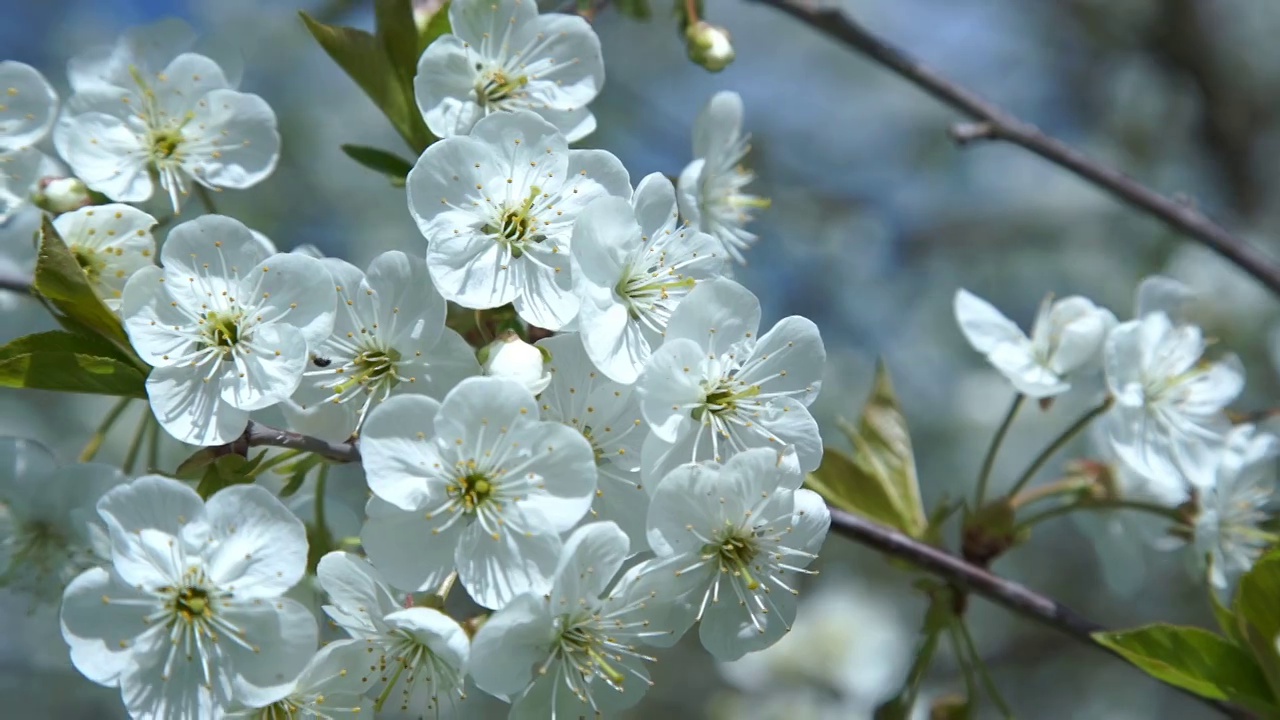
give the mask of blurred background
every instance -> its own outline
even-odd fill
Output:
[[[902,81],[774,10],[738,0],[707,0],[707,17],[732,32],[738,61],[715,76],[687,62],[670,8],[660,1],[649,24],[631,21],[606,8],[597,18],[609,76],[594,107],[601,128],[583,144],[617,153],[636,180],[653,171],[675,176],[690,159],[690,130],[699,109],[715,90],[732,89],[744,96],[757,193],[774,201],[753,229],[762,237],[738,278],[762,299],[766,325],[793,313],[813,318],[821,328],[830,359],[817,411],[828,444],[840,444],[833,420],[857,417],[878,355],[887,361],[911,427],[926,505],[971,491],[981,456],[1012,395],[1008,386],[969,349],[954,324],[950,300],[960,286],[989,299],[1026,328],[1044,294],[1084,294],[1128,319],[1137,281],[1152,272],[1173,275],[1201,291],[1192,311],[1218,345],[1242,355],[1250,376],[1240,410],[1272,407],[1279,389],[1269,346],[1278,306],[1262,288],[1220,259],[1022,150],[990,143],[957,149],[945,133],[957,116]],[[1280,57],[1272,44],[1280,30],[1280,7],[1271,0],[842,0],[838,7],[953,78],[1097,158],[1168,194],[1183,195],[1276,256],[1280,208]],[[306,34],[296,14],[302,8],[332,22],[371,27],[369,3],[299,0],[0,0],[0,57],[38,66],[66,97],[65,61],[82,48],[111,42],[122,29],[173,15],[186,19],[225,57],[242,56],[243,89],[263,96],[278,114],[285,149],[275,176],[251,190],[218,195],[220,210],[265,233],[284,250],[306,242],[363,266],[380,251],[425,247],[406,211],[404,193],[342,155],[339,144],[356,143],[406,152],[386,121]],[[833,536],[806,591],[795,632],[774,650],[719,669],[691,638],[655,665],[656,686],[631,717],[865,719],[877,703],[894,693],[909,665],[926,603],[910,586],[915,576]],[[1119,518],[1110,523],[1064,519],[1040,527],[1030,541],[993,567],[1111,627],[1161,620],[1210,625],[1206,595],[1181,556],[1145,549]],[[1019,718],[1203,718],[1207,711],[1119,662],[975,599],[968,615],[995,682]],[[119,717],[119,697],[76,676],[58,633],[55,610],[0,590],[0,703],[5,717],[86,719]],[[0,433],[38,439],[71,463],[111,401],[0,389]],[[1048,410],[1024,412],[1006,444],[993,483],[1006,486],[1047,441],[1096,400],[1098,388],[1085,386]],[[0,341],[52,325],[35,303],[8,297],[0,328]],[[929,698],[964,690],[960,670],[945,651],[924,684]],[[99,458],[119,461],[134,427],[126,417]],[[0,252],[22,261],[31,256],[26,237],[9,231]],[[475,692],[463,706],[475,717],[505,716]],[[333,490],[359,509],[359,480]],[[988,702],[977,715],[998,716]],[[165,462],[184,457],[175,445]]]

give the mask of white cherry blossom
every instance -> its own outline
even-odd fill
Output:
[[[1104,354],[1104,368],[1108,387],[1116,402],[1105,423],[1118,458],[1143,474],[1154,476],[1182,476],[1195,487],[1210,486],[1218,446],[1230,425],[1223,410],[1243,389],[1245,375],[1238,359],[1230,354],[1213,363],[1202,358],[1206,346],[1199,327],[1173,324],[1164,312],[1153,312],[1141,318],[1118,325],[1107,338]]]
[[[146,476],[106,493],[97,507],[111,534],[111,566],[82,572],[65,590],[61,613],[62,635],[70,647],[72,662],[85,677],[99,684],[119,687],[128,712],[135,718],[179,717],[200,720],[221,717],[234,701],[253,706],[282,698],[314,653],[317,642],[317,621],[303,605],[282,595],[304,576],[307,553],[306,528],[273,496],[260,486],[238,485],[219,491],[206,503],[184,483],[158,476]]]
[[[1054,301],[1050,295],[1041,304],[1029,338],[1010,320],[989,303],[961,288],[955,295],[954,310],[957,321],[968,342],[1011,382],[1018,392],[1032,398],[1047,398],[1067,392],[1071,387],[1066,377],[1083,368],[1097,365],[1107,335],[1117,322],[1111,311],[1096,306],[1086,298],[1073,296]]]
[[[370,407],[395,393],[419,393],[441,398],[463,378],[478,374],[479,368],[472,350],[458,333],[445,327],[446,303],[432,285],[424,261],[396,250],[376,256],[366,273],[340,259],[323,259],[337,289],[337,309],[332,333],[323,342],[313,345],[303,380],[291,402],[281,405],[290,424],[298,431],[334,442],[344,441],[356,432]]]
[[[803,476],[790,449],[781,454],[770,448],[757,448],[738,453],[722,465],[712,462],[682,465],[663,478],[654,491],[648,517],[648,540],[656,556],[648,573],[667,574],[682,594],[690,597],[704,647],[719,660],[733,660],[773,644],[789,630],[796,613],[797,580],[820,548],[830,526],[830,513],[818,494],[800,487]]]
[[[559,423],[539,420],[537,400],[520,384],[506,379],[480,377],[465,379],[440,402],[421,395],[396,396],[376,407],[367,419],[361,440],[362,461],[373,495],[366,513],[370,516],[361,535],[366,552],[392,585],[410,591],[435,589],[456,566],[458,578],[472,598],[485,607],[500,608],[521,592],[545,592],[561,550],[560,534],[572,528],[589,510],[598,481],[592,446],[580,433]]]
[[[629,553],[626,535],[613,523],[599,522],[581,526],[567,539],[548,594],[524,593],[493,615],[477,632],[473,648],[472,677],[480,689],[513,702],[509,718],[523,720],[611,716],[637,702],[651,683],[644,663],[655,661],[641,645],[646,639],[664,633],[652,622],[662,617],[659,607],[663,602],[647,583],[621,581],[610,590],[610,583]]]
[[[246,227],[229,217],[206,215],[173,228],[161,251],[162,267],[149,267],[138,270],[125,286],[121,312],[130,340],[142,359],[153,366],[146,388],[156,420],[175,438],[198,446],[229,443],[244,430],[250,412],[282,402],[297,389],[308,362],[308,347],[318,347],[333,328],[335,298],[331,278],[320,261],[292,253],[268,256]]]
[[[479,120],[492,114],[530,109],[554,125],[572,143],[593,132],[597,122],[586,106],[598,95],[605,79],[599,37],[582,17],[558,13],[540,14],[534,0],[458,0],[449,5],[451,33],[438,37],[421,56],[414,85],[417,102],[429,129],[440,138],[468,134]]]
[[[699,114],[695,122],[693,141],[694,160],[682,170],[678,180],[680,212],[693,228],[715,236],[729,256],[738,263],[745,263],[744,253],[758,237],[744,228],[752,219],[752,210],[769,207],[769,200],[743,192],[743,188],[754,180],[754,174],[740,165],[750,149],[749,136],[742,133],[743,107],[741,98],[736,92],[724,91],[715,94]]]
[[[361,662],[357,671],[365,675],[377,692],[374,711],[397,708],[403,713],[421,715],[426,711],[439,712],[441,700],[463,697],[463,683],[471,647],[467,634],[457,622],[438,610],[427,607],[404,607],[392,593],[374,567],[365,560],[348,553],[333,552],[320,559],[316,576],[330,599],[324,612],[361,647]]]
[[[572,244],[574,285],[581,302],[577,327],[592,362],[608,377],[622,383],[634,383],[654,347],[659,346],[672,312],[698,281],[723,275],[727,256],[715,238],[679,225],[675,190],[665,177],[656,173],[645,177],[638,185],[629,204],[623,198],[604,198],[596,200],[581,213],[574,227]]]
[[[1271,516],[1268,510],[1276,490],[1275,460],[1280,454],[1280,443],[1274,435],[1258,431],[1253,425],[1241,425],[1231,429],[1224,439],[1213,477],[1213,485],[1202,492],[1198,499],[1199,510],[1193,526],[1195,556],[1198,562],[1210,558],[1210,581],[1215,588],[1226,590],[1240,574],[1249,570],[1264,551],[1276,543],[1276,536],[1261,527]]]
[[[259,183],[272,173],[279,158],[280,140],[273,111],[260,96],[236,91],[218,64],[206,56],[186,52],[161,59],[156,46],[141,47],[137,36],[127,35],[108,51],[91,51],[86,57],[72,61],[71,76],[75,92],[55,129],[53,138],[61,156],[88,186],[119,202],[140,202],[151,198],[157,185],[168,195],[175,213],[194,182],[211,189],[244,189]],[[189,43],[173,42],[175,48]]]
[[[156,224],[155,217],[123,203],[88,207],[60,215],[53,222],[54,227],[88,278],[94,290],[109,308],[119,310],[124,286],[132,275],[140,269],[153,265],[156,245],[151,230]]]
[[[626,533],[633,554],[647,549],[645,526],[649,497],[643,486],[640,473],[641,449],[649,428],[643,421],[634,387],[615,382],[605,377],[593,366],[578,338],[564,334],[538,341],[538,346],[549,353],[550,386],[538,397],[543,419],[564,423],[581,433],[592,444],[598,473],[598,484],[592,506],[590,519],[612,521]]]
[[[651,433],[645,441],[642,456],[644,477],[655,481],[681,463],[711,460],[722,462],[747,448],[795,446],[802,470],[814,471],[821,461],[822,447],[818,426],[807,408],[819,392],[826,353],[817,328],[810,320],[797,316],[786,317],[760,336],[760,305],[755,296],[734,281],[721,278],[699,283],[673,313],[667,329],[665,343],[653,353],[636,383],[644,416],[651,426]]]
[[[631,197],[628,173],[617,158],[602,150],[570,150],[565,138],[553,126],[529,111],[496,114],[479,121],[468,136],[454,136],[435,143],[424,152],[407,178],[409,209],[428,243],[427,263],[437,288],[445,298],[469,308],[484,309],[512,303],[521,318],[536,326],[558,331],[573,319],[579,307],[571,284],[570,243],[573,222],[590,201],[604,196]]]
[[[371,683],[365,644],[353,639],[329,643],[317,652],[282,698],[257,707],[245,708],[228,713],[226,717],[253,720],[270,720],[314,718],[318,720],[359,720],[373,715],[373,701],[363,695]]]
[[[511,330],[506,330],[477,353],[482,362],[482,373],[487,376],[506,378],[519,382],[534,395],[542,393],[553,380],[546,368],[546,358],[541,350],[521,339],[517,333]]]
[[[48,450],[35,442],[16,438],[0,438],[0,585],[31,594],[39,602],[55,601],[67,583],[80,572],[101,562],[107,550],[105,528],[96,513],[96,503],[105,492],[125,479],[123,473],[115,467],[98,463],[77,464],[59,467]]]
[[[0,152],[13,151],[31,146],[41,141],[52,127],[57,114],[58,97],[50,84],[38,70],[21,62],[6,60],[0,62]]]

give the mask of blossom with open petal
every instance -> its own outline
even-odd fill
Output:
[[[662,174],[647,175],[635,189],[630,204],[621,198],[600,198],[584,209],[574,226],[572,244],[574,285],[581,302],[577,326],[583,343],[593,363],[608,377],[622,383],[634,382],[654,348],[660,344],[672,312],[699,281],[723,275],[726,257],[715,237],[679,225],[674,187]]]
[[[99,463],[85,463],[58,467],[49,451],[35,442],[16,438],[0,438],[0,585],[32,594],[40,602],[56,600],[68,582],[80,572],[101,562],[106,549],[106,532],[95,510],[96,502],[106,491],[124,480],[124,474],[117,468]]]
[[[362,660],[358,669],[378,691],[373,710],[381,712],[390,700],[401,712],[418,714],[439,709],[441,698],[463,697],[463,683],[471,647],[467,634],[457,622],[438,610],[426,607],[405,607],[398,602],[377,571],[368,561],[348,553],[332,552],[321,558],[316,576],[330,599],[324,612],[361,647]]]
[[[656,596],[650,584],[623,580],[609,588],[628,553],[627,537],[614,523],[598,522],[582,526],[569,535],[548,594],[527,593],[520,595],[485,622],[474,638],[472,676],[479,688],[512,702],[511,719],[600,717],[613,714],[636,703],[652,683],[644,664],[655,661],[641,645],[647,638],[664,633],[652,621],[662,618],[664,598]]]
[[[234,701],[251,705],[274,701],[286,694],[315,651],[318,634],[315,618],[305,606],[282,595],[304,576],[307,557],[306,528],[268,490],[248,484],[222,489],[206,502],[180,481],[147,475],[104,494],[97,507],[110,532],[111,566],[82,572],[65,590],[61,612],[62,633],[71,650],[72,663],[85,677],[99,684],[119,687],[127,710],[135,718],[171,718],[210,719],[222,716]]]
[[[1108,333],[1116,324],[1116,319],[1110,311],[1096,306],[1086,298],[1074,296],[1055,301],[1051,296],[1042,301],[1030,339],[1011,321],[990,304],[962,288],[955,296],[954,311],[960,327],[969,343],[1012,383],[1018,392],[1033,398],[1047,398],[1067,392],[1071,386],[1067,379],[1070,374],[1088,365],[1096,366]]]
[[[363,695],[373,680],[367,670],[368,664],[365,644],[354,639],[329,643],[316,653],[283,697],[271,702],[230,712],[226,717],[253,720],[271,720],[313,718],[317,720],[360,720],[373,715],[373,701]]]
[[[160,254],[163,267],[146,267],[136,272],[124,288],[121,312],[126,330],[140,357],[153,366],[146,389],[157,421],[175,438],[198,446],[229,443],[244,430],[250,412],[284,401],[297,389],[309,359],[309,347],[318,347],[333,328],[335,300],[332,281],[320,260],[291,253],[268,256],[244,225],[228,217],[207,215],[177,226],[169,234]]]
[[[88,207],[60,215],[54,221],[54,227],[88,278],[91,286],[109,308],[119,309],[124,286],[132,275],[139,269],[153,265],[156,245],[151,230],[156,224],[155,217],[123,203]]]
[[[480,372],[473,351],[456,331],[445,327],[446,303],[432,285],[424,261],[393,250],[376,257],[365,272],[339,259],[323,260],[337,288],[337,309],[332,333],[322,342],[313,346],[304,379],[290,402],[281,405],[291,425],[298,431],[337,443],[356,433],[370,407],[396,393],[419,393],[441,398],[462,379]]]
[[[615,156],[602,150],[569,150],[567,140],[552,125],[529,111],[491,115],[478,122],[469,135],[451,137],[432,144],[421,156],[407,178],[409,209],[428,243],[426,260],[436,287],[445,298],[469,308],[484,309],[512,303],[522,319],[534,325],[555,331],[573,320],[579,306],[571,285],[570,242],[574,220],[590,201],[603,196],[631,197],[629,174]]]
[[[1218,448],[1230,425],[1224,409],[1244,388],[1243,368],[1235,355],[1228,355],[1213,363],[1203,359],[1205,344],[1200,328],[1190,325],[1174,325],[1164,312],[1153,312],[1141,318],[1118,325],[1107,338],[1104,355],[1106,382],[1116,402],[1105,420],[1112,444],[1120,459],[1144,475],[1184,477],[1191,485],[1204,488],[1211,485]]]
[[[1275,460],[1280,454],[1280,441],[1273,435],[1259,431],[1253,425],[1241,425],[1231,429],[1226,436],[1216,463],[1212,486],[1202,492],[1198,500],[1199,510],[1192,529],[1194,536],[1193,547],[1198,561],[1210,560],[1210,581],[1216,588],[1225,589],[1241,574],[1248,571],[1267,548],[1275,544],[1276,536],[1264,530],[1263,524],[1271,518],[1268,508],[1274,497],[1276,487]]]
[[[58,97],[52,87],[38,70],[26,64],[10,60],[0,61],[0,153],[29,147],[43,139],[53,125],[57,113]]]
[[[538,347],[549,353],[550,384],[538,398],[543,419],[561,422],[580,432],[590,443],[594,452],[598,473],[598,485],[592,505],[591,519],[613,521],[628,535],[632,554],[646,550],[645,523],[649,499],[640,476],[641,449],[649,428],[643,421],[634,387],[613,381],[604,376],[594,367],[577,337],[563,334],[538,341]]]
[[[738,263],[746,262],[743,253],[758,237],[744,228],[752,219],[752,210],[769,207],[769,200],[743,192],[743,188],[754,180],[754,174],[742,167],[741,163],[750,149],[749,136],[742,133],[743,107],[741,98],[736,92],[724,91],[714,95],[696,119],[693,140],[694,160],[682,170],[678,180],[680,212],[692,227],[712,235],[720,242],[725,252]]]
[[[830,527],[830,513],[818,494],[800,487],[803,476],[790,449],[781,454],[770,448],[755,448],[737,454],[724,463],[685,464],[664,477],[654,491],[648,517],[649,543],[656,555],[649,573],[667,573],[683,594],[693,599],[688,611],[696,613],[703,646],[719,660],[732,660],[775,643],[790,627],[796,612],[796,576],[807,572]]]
[[[169,197],[175,213],[194,182],[211,189],[243,189],[259,183],[271,174],[279,158],[280,141],[274,112],[260,96],[236,91],[218,64],[206,56],[185,52],[159,60],[153,46],[146,47],[135,35],[125,35],[109,51],[91,51],[85,58],[72,61],[71,74],[75,91],[55,129],[53,138],[61,156],[88,186],[119,202],[139,202],[151,198],[157,184]]]
[[[411,591],[435,589],[456,566],[459,580],[478,604],[497,609],[522,592],[545,592],[561,550],[560,534],[573,528],[589,509],[598,483],[592,446],[580,433],[560,423],[540,420],[536,399],[517,381],[479,376],[464,380],[440,402],[421,395],[395,396],[373,409],[361,437],[362,463],[373,495],[366,513],[369,517],[361,537],[370,558],[394,586]]]
[[[414,85],[417,103],[430,130],[440,138],[468,134],[479,120],[491,114],[525,110],[536,112],[574,143],[594,131],[596,120],[587,107],[600,91],[605,77],[599,37],[581,16],[557,13],[540,14],[534,0],[457,0],[448,7],[451,32],[436,39],[421,56]]]
[[[753,294],[733,281],[723,278],[698,283],[672,315],[664,344],[653,353],[636,383],[644,416],[651,426],[651,433],[645,441],[642,456],[644,477],[656,481],[679,464],[704,460],[724,461],[747,448],[795,445],[802,470],[807,472],[818,468],[823,450],[818,427],[807,407],[819,393],[826,352],[817,328],[810,320],[799,316],[786,317],[760,336],[760,304]]]

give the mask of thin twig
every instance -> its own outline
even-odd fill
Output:
[[[248,447],[275,447],[291,449],[316,454],[336,462],[359,462],[360,456],[356,443],[332,443],[313,437],[290,431],[267,426],[254,421],[250,421],[242,437],[234,444],[242,444]]]
[[[833,531],[858,543],[908,562],[1022,616],[1036,621],[1096,649],[1120,657],[1117,653],[1095,642],[1092,634],[1106,629],[1050,598],[1040,595],[1018,583],[995,575],[945,551],[914,539],[888,527],[833,508],[831,512]],[[1225,703],[1189,695],[1231,718],[1245,720],[1254,717],[1245,711]]]
[[[962,143],[980,140],[1003,140],[1024,148],[1088,181],[1126,203],[1158,219],[1173,229],[1195,239],[1217,252],[1266,285],[1274,293],[1280,296],[1280,265],[1188,204],[1155,192],[1122,173],[1096,163],[1078,151],[945,77],[874,34],[838,10],[814,8],[797,0],[753,0],[782,11],[846,45],[916,85],[934,97],[975,121],[953,127],[951,136]]]
[[[31,277],[3,271],[0,271],[0,290],[12,292],[27,295],[33,295],[33,281]]]

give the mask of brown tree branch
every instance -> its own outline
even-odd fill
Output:
[[[1155,192],[1122,173],[1098,164],[1070,146],[1046,134],[968,89],[956,84],[873,33],[838,10],[814,8],[797,0],[751,0],[777,9],[807,24],[906,79],[975,122],[963,124],[953,129],[952,136],[962,143],[985,139],[1005,141],[1019,146],[1073,173],[1128,204],[1154,217],[1173,229],[1198,241],[1217,252],[1266,285],[1274,293],[1280,296],[1280,265],[1200,212],[1195,207]]]
[[[274,447],[297,450],[316,454],[333,461],[347,463],[361,461],[357,442],[333,443],[313,437],[290,431],[267,426],[251,420],[241,438],[231,445],[249,447]]]
[[[1047,626],[1090,647],[1120,657],[1120,655],[1094,641],[1092,634],[1107,629],[1054,600],[1039,594],[1016,582],[998,576],[945,551],[914,539],[888,527],[831,507],[832,531],[858,543],[903,560],[1022,616]],[[1210,700],[1188,693],[1192,697],[1219,711],[1226,717],[1248,720],[1254,715],[1226,703]]]

